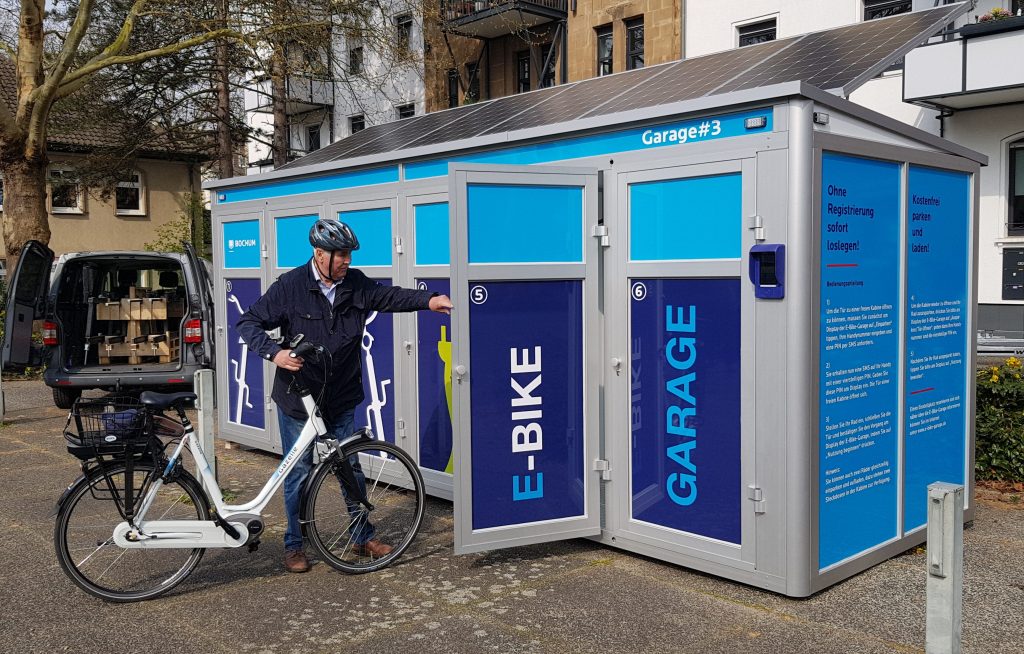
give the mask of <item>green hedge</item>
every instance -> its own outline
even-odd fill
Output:
[[[1014,481],[1024,481],[1024,368],[1021,360],[1011,356],[1000,365],[980,369],[977,374],[976,457],[976,473],[978,479]]]

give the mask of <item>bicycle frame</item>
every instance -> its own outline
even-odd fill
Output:
[[[317,437],[326,435],[327,429],[322,417],[311,396],[306,392],[301,399],[309,417],[293,447],[287,452],[280,464],[254,499],[244,504],[232,505],[225,502],[221,488],[187,418],[182,421],[185,432],[168,463],[163,475],[169,474],[177,463],[184,448],[188,447],[199,467],[202,486],[214,503],[217,520],[146,520],[148,510],[163,484],[161,478],[153,482],[132,522],[121,522],[114,530],[114,539],[118,546],[129,548],[147,548],[240,547],[249,540],[248,522],[259,517],[305,450],[311,446]],[[332,451],[359,437],[354,436],[332,445]],[[238,538],[233,538],[223,524],[231,525],[238,534]]]

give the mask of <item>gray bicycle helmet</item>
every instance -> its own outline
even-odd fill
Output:
[[[349,226],[340,221],[328,219],[318,219],[309,232],[309,241],[312,246],[329,252],[339,250],[359,250],[359,243],[357,237]]]

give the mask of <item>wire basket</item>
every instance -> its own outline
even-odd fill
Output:
[[[117,396],[95,399],[80,399],[76,401],[69,415],[63,434],[69,443],[68,450],[80,458],[91,458],[97,456],[144,452],[148,445],[148,414],[144,406],[135,398]]]

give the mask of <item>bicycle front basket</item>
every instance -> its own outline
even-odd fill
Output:
[[[95,399],[79,399],[71,410],[65,430],[65,437],[70,443],[69,448],[92,450],[94,455],[108,454],[113,455],[126,452],[129,447],[133,450],[146,443],[146,426],[147,412],[138,400],[130,397],[108,397]],[[83,453],[75,450],[74,454],[79,455]]]

